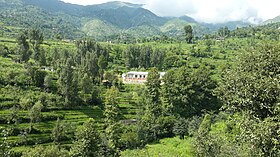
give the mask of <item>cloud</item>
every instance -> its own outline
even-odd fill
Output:
[[[193,2],[195,0],[170,0],[166,1],[160,0],[151,0],[144,3],[146,4],[145,7],[146,8],[152,11],[161,16],[181,16],[186,14],[187,13],[193,13],[197,10],[196,9]]]
[[[188,15],[192,17],[201,22],[218,23],[230,21],[236,21],[238,20],[249,21],[253,23],[257,22],[261,20],[265,20],[273,18],[280,15],[280,10],[279,8],[280,4],[280,0],[121,0],[127,2],[145,4],[144,8],[148,9],[160,16],[177,16]],[[63,1],[72,3],[85,5],[94,4],[98,4],[103,3],[115,0],[63,0]]]

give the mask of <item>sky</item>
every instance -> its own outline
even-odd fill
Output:
[[[280,15],[280,0],[119,0],[121,1],[134,3],[139,4],[145,4],[144,8],[148,9],[160,16],[179,16],[186,15],[191,17],[200,22],[215,23],[220,23],[224,22],[241,20],[244,21],[249,21],[253,23],[257,23],[264,20],[271,19],[279,15]],[[86,5],[99,4],[111,1],[117,1],[115,0],[64,0],[62,1],[75,4]]]

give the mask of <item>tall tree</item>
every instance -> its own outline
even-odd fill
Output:
[[[105,119],[105,124],[106,128],[105,131],[108,141],[109,148],[113,151],[112,152],[113,156],[119,156],[120,143],[122,128],[121,130],[121,125],[119,122],[119,121],[121,117],[120,109],[118,104],[118,100],[119,92],[117,88],[113,86],[106,92],[105,105],[105,109],[104,113]]]
[[[28,61],[31,55],[31,54],[30,50],[29,52],[30,46],[28,42],[28,31],[22,31],[24,32],[20,33],[19,37],[17,38],[17,42],[20,47],[19,52],[21,56],[21,61],[25,61],[24,62]]]
[[[70,155],[73,157],[98,157],[102,155],[100,155],[101,145],[101,139],[99,133],[97,129],[96,122],[92,119],[90,119],[84,123],[83,126],[82,126],[78,128],[76,133],[75,138],[76,139],[73,144],[70,151]]]
[[[86,73],[85,73],[80,82],[81,94],[80,92],[81,96],[81,97],[85,103],[86,103],[92,102],[93,96],[94,98],[93,93],[94,95],[93,90],[93,84],[91,76],[90,78],[89,75]]]
[[[193,37],[193,30],[191,25],[186,25],[184,28],[185,34],[185,38],[188,44],[189,42],[189,44],[192,43]]]
[[[279,118],[280,111],[279,107],[280,97],[280,57],[280,47],[279,43],[265,43],[254,47],[253,47],[243,54],[237,62],[237,64],[226,71],[218,89],[217,94],[223,102],[224,104],[223,108],[230,112],[232,114],[239,115],[232,117],[235,125],[239,131],[236,135],[235,140],[238,140],[238,144],[248,149],[248,156],[271,156],[275,157],[280,155],[280,147],[279,143],[280,139],[279,133],[280,129],[280,116]]]
[[[267,44],[257,46],[249,51],[245,55],[241,56],[237,66],[228,70],[225,74],[221,84],[218,89],[218,94],[221,99],[225,102],[224,108],[233,111],[237,112],[242,111],[248,111],[254,116],[260,118],[266,118],[278,114],[276,108],[279,107],[280,89],[279,80],[280,68],[280,44],[269,43]]]
[[[160,75],[157,69],[156,68],[152,68],[149,72],[147,79],[146,85],[147,89],[147,96],[148,100],[147,109],[148,110],[155,116],[157,117],[160,116],[162,110],[161,106],[160,95],[160,90],[161,86]]]
[[[98,58],[98,65],[99,69],[100,81],[104,80],[103,79],[104,70],[105,70],[107,66],[107,62],[104,56],[103,55],[99,55],[101,56]]]
[[[30,126],[29,131],[32,131],[33,123],[39,122],[40,121],[42,117],[42,113],[41,112],[44,106],[43,105],[39,100],[38,102],[36,102],[34,106],[29,110],[30,122]]]
[[[105,117],[105,123],[108,124],[112,124],[119,121],[120,119],[120,109],[118,103],[119,91],[116,87],[112,86],[106,93],[105,102],[105,109],[104,113]]]
[[[34,50],[38,50],[40,45],[43,43],[44,37],[42,31],[41,33],[39,29],[31,29],[29,32],[29,40]]]
[[[59,82],[61,93],[64,97],[65,101],[65,105],[73,105],[76,101],[77,103],[77,91],[78,93],[77,87],[78,81],[77,83],[77,78],[75,75],[73,67],[73,62],[70,58],[68,59],[67,60],[66,65],[63,67],[60,73]]]
[[[217,110],[220,104],[219,103],[216,96],[213,95],[213,92],[216,87],[216,82],[211,78],[211,74],[210,70],[205,67],[201,66],[199,69],[195,70],[190,69],[187,67],[182,67],[174,71],[166,72],[168,73],[164,76],[163,93],[164,98],[169,105],[172,109],[173,114],[178,114],[183,117],[190,117],[201,114],[203,110]]]

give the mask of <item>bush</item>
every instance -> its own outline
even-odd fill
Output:
[[[180,139],[184,139],[184,136],[187,135],[188,131],[188,121],[186,120],[187,119],[181,118],[177,120],[173,128],[173,131],[175,135],[179,135]]]
[[[188,119],[188,135],[191,136],[191,137],[196,135],[202,120],[202,118],[197,116],[193,116],[193,117]]]
[[[41,146],[36,146],[36,147],[32,149],[28,149],[30,150],[24,152],[22,155],[22,157],[69,157],[69,153],[66,150],[62,149],[61,149],[57,146],[49,146],[45,147]]]
[[[137,128],[133,126],[129,126],[125,128],[124,131],[121,136],[122,149],[134,149],[140,146],[141,145],[136,129]]]

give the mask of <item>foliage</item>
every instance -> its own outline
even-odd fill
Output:
[[[191,157],[195,156],[195,151],[192,144],[193,144],[193,139],[191,138],[187,138],[183,140],[182,140],[177,137],[172,137],[174,138],[170,138],[162,139],[159,141],[159,143],[150,144],[143,148],[131,150],[127,150],[123,152],[122,152],[121,156],[124,157],[145,157],[150,156],[155,157],[159,156],[166,157],[176,156],[181,157]]]
[[[124,55],[126,59],[126,63],[127,67],[132,68],[139,68],[137,67],[145,68],[156,67],[160,69],[164,68],[163,67],[163,61],[165,57],[165,50],[159,49],[152,49],[152,47],[150,46],[142,45],[144,46],[133,45],[129,45],[126,50],[124,54]]]
[[[22,156],[23,157],[69,157],[68,152],[66,150],[62,149],[61,149],[57,146],[49,146],[45,147],[41,146],[37,146],[34,148],[24,152]]]
[[[147,114],[151,114],[153,116],[157,117],[161,115],[162,113],[161,103],[160,98],[160,91],[161,85],[160,75],[156,68],[152,68],[149,73],[148,75],[146,84],[147,90],[146,89],[147,95],[147,99],[148,103],[146,109]]]
[[[7,151],[19,155],[30,147],[37,151],[32,154],[40,152],[53,154],[46,149],[54,150],[58,153],[65,151],[61,148],[70,149],[73,156],[82,156],[84,152],[93,153],[97,156],[119,156],[124,149],[144,149],[138,150],[132,150],[131,156],[138,154],[144,156],[150,155],[159,156],[188,156],[191,148],[193,157],[194,152],[192,146],[196,142],[200,156],[279,156],[279,47],[278,43],[279,35],[279,24],[271,24],[263,26],[242,28],[231,31],[223,39],[224,32],[197,37],[191,45],[180,41],[183,36],[174,38],[164,35],[147,38],[134,38],[128,34],[122,33],[115,36],[106,38],[107,43],[98,43],[91,39],[84,39],[73,42],[60,39],[68,37],[67,32],[79,29],[79,19],[86,23],[88,19],[78,18],[61,14],[62,20],[57,29],[55,22],[60,21],[58,13],[53,12],[51,22],[28,29],[17,35],[18,39],[0,37],[0,76],[0,123],[9,133],[6,138],[1,138],[1,145],[6,139]],[[121,84],[120,75],[126,71],[151,71],[146,85],[133,85]],[[18,19],[21,12],[6,12],[0,15],[0,19],[8,18],[12,19],[0,23],[0,34],[14,36],[14,32],[20,32],[21,28],[7,25],[17,23]],[[175,138],[159,146],[155,143],[156,150],[150,151],[150,142],[161,142],[161,138],[172,137],[176,135],[187,138],[182,140]],[[73,141],[75,128],[81,125],[90,118],[96,119],[93,125],[87,125],[90,129],[84,126],[75,134],[82,134]],[[40,18],[40,10],[30,5],[27,9],[18,7],[28,15],[28,9],[34,9],[32,13]],[[201,124],[204,113],[211,113],[209,125]],[[109,41],[113,38],[117,38],[115,42],[130,42],[135,44],[113,44]],[[65,22],[70,20],[76,22],[75,26],[64,27]],[[140,33],[145,34],[145,28],[157,31],[153,26],[138,26],[144,30]],[[167,72],[163,80],[159,79],[158,70]],[[51,34],[56,34],[61,41],[49,40]],[[200,26],[191,22],[194,34]],[[236,62],[235,56],[241,53],[246,55]],[[44,20],[49,21],[48,11],[44,11]],[[219,112],[220,103],[217,96],[221,99],[224,107]],[[49,147],[54,142],[59,145],[54,148]],[[33,19],[34,25],[41,20]],[[217,85],[216,81],[220,87],[213,93]],[[11,6],[15,1],[7,1]],[[24,18],[21,22],[26,22],[29,18]],[[263,39],[265,46],[259,45]],[[138,27],[130,31],[137,32]],[[193,137],[193,142],[188,136]],[[87,134],[85,130],[91,132]],[[146,144],[148,148],[144,150]],[[27,124],[32,121],[31,125]]]
[[[42,116],[41,112],[43,108],[43,104],[40,102],[36,102],[32,108],[31,108],[29,112],[30,116],[30,123],[32,123],[40,121],[40,120],[42,117]]]
[[[67,139],[67,138],[71,132],[74,132],[70,130],[74,128],[69,126],[71,125],[67,125],[64,121],[62,121],[58,118],[54,128],[53,128],[51,136],[53,141],[54,141],[55,144],[59,144],[62,141],[66,139]]]
[[[184,28],[185,34],[185,38],[188,44],[189,42],[189,44],[192,43],[193,37],[193,30],[191,25],[186,25]]]
[[[67,105],[71,105],[75,104],[76,101],[77,103],[77,95],[78,97],[77,90],[77,79],[73,69],[73,63],[71,59],[68,59],[65,66],[63,68],[61,73],[60,74],[59,81],[60,89],[62,94],[65,98],[64,102],[66,106]]]
[[[0,138],[1,136],[0,143],[0,155],[3,157],[10,157],[11,153],[11,147],[8,141],[8,131],[2,128],[0,128],[1,133],[0,134],[1,135]]]
[[[99,133],[96,128],[96,123],[93,119],[89,119],[88,121],[83,124],[83,126],[79,127],[77,130],[75,137],[76,139],[73,144],[70,151],[70,156],[75,157],[81,157],[96,156],[96,157],[100,156],[100,151],[101,141]]]
[[[173,131],[175,135],[179,135],[180,139],[184,139],[184,136],[187,135],[188,131],[188,124],[186,120],[187,119],[181,118],[177,120],[174,126]]]
[[[224,108],[228,109],[235,112],[242,111],[248,111],[252,115],[259,118],[265,118],[273,116],[279,114],[278,106],[279,106],[280,89],[279,85],[280,63],[279,54],[280,56],[280,46],[276,44],[270,44],[260,45],[252,49],[242,57],[238,63],[239,66],[234,67],[227,71],[220,86],[218,90],[218,94],[221,99],[225,102]]]
[[[105,102],[105,109],[104,113],[105,119],[105,127],[106,125],[105,133],[107,137],[109,147],[112,151],[113,156],[118,156],[120,147],[121,147],[121,143],[120,141],[122,130],[122,126],[119,122],[119,121],[121,117],[120,109],[118,105],[118,101],[119,93],[118,89],[116,87],[112,86],[106,93]]]
[[[164,98],[170,106],[173,114],[179,114],[180,116],[189,118],[190,117],[201,114],[203,110],[214,110],[220,107],[217,99],[212,93],[216,87],[216,83],[211,77],[211,72],[205,67],[201,67],[195,71],[191,71],[185,66],[175,71],[168,71],[163,80],[164,84],[163,85],[163,96]]]
[[[207,114],[204,117],[204,118],[200,125],[195,141],[196,151],[196,155],[200,157],[205,156],[213,157],[217,155],[219,152],[219,144],[218,146],[217,138],[214,137],[214,138],[209,135],[209,133],[211,129],[211,115]]]
[[[118,102],[119,92],[117,88],[113,86],[106,92],[105,103],[105,112],[104,110],[105,122],[108,126],[109,125],[113,124],[119,121],[120,119],[120,109],[118,105]]]

